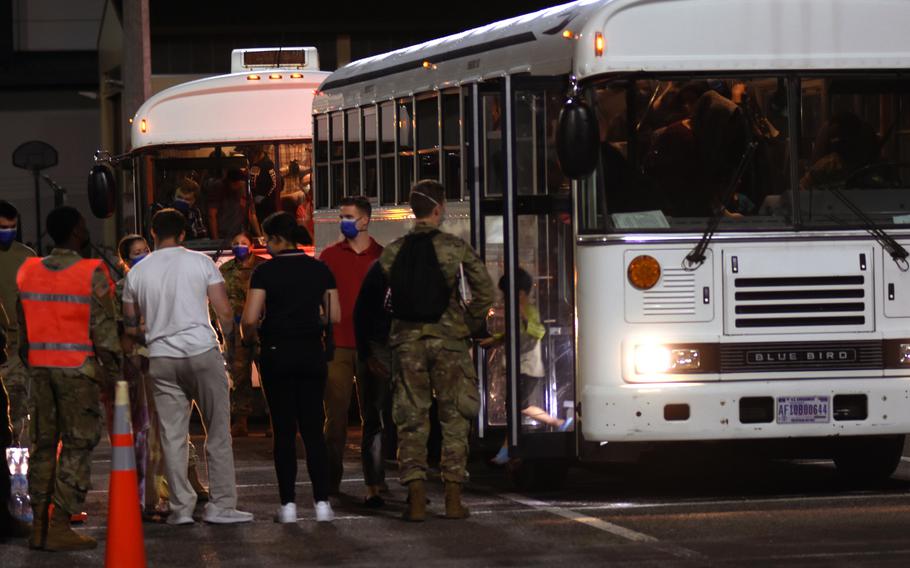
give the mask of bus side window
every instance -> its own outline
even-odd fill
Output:
[[[360,109],[353,109],[345,112],[345,151],[346,185],[344,195],[353,196],[361,195],[360,154],[361,125],[360,114]]]
[[[331,202],[327,206],[332,207],[337,206],[344,194],[344,176],[345,172],[344,163],[344,145],[343,112],[335,112],[330,114],[330,129],[331,147],[330,154],[331,164],[330,168],[331,172]]]
[[[438,101],[437,95],[416,99],[416,118],[418,165],[418,180],[426,179],[439,180],[439,130]]]
[[[363,138],[363,169],[364,173],[363,186],[363,194],[369,198],[374,198],[378,197],[377,189],[378,183],[377,140],[377,131],[378,127],[377,118],[377,110],[375,106],[363,107],[363,116],[362,120],[364,137]]]
[[[329,145],[328,138],[328,115],[321,115],[316,118],[316,133],[314,142],[315,150],[316,172],[315,202],[317,207],[323,208],[328,206],[328,185],[329,181],[328,162]]]
[[[504,141],[503,132],[502,110],[501,97],[499,93],[486,93],[482,95],[483,117],[483,136],[484,180],[485,196],[497,196],[503,194],[505,169],[503,146]]]
[[[399,185],[398,202],[407,203],[411,187],[415,181],[415,162],[413,104],[412,98],[398,100],[398,143]]]
[[[396,148],[395,137],[396,133],[395,122],[395,105],[392,101],[383,103],[379,107],[379,117],[380,139],[379,149],[380,153],[380,204],[396,204]]]

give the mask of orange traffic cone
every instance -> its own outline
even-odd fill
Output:
[[[127,381],[118,381],[116,387],[112,441],[112,468],[110,477],[108,523],[105,567],[122,568],[145,568],[146,564],[140,505],[138,497],[138,485],[135,460],[133,436],[131,428],[130,406]]]

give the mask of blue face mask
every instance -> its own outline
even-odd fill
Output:
[[[250,253],[250,248],[245,245],[239,245],[231,247],[235,258],[239,261],[242,261],[249,257]]]
[[[141,255],[130,259],[130,265],[131,267],[135,267],[140,261],[147,257],[149,253],[145,253]]]
[[[174,208],[181,212],[185,214],[190,210],[190,203],[183,199],[175,198],[174,203]]]
[[[17,233],[17,228],[6,228],[4,229],[0,229],[0,245],[7,246],[11,244],[15,238]]]
[[[356,238],[359,233],[359,231],[356,225],[357,221],[356,219],[342,219],[340,225],[341,232],[346,238],[351,239]]]

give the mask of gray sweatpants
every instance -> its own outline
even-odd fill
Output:
[[[170,494],[170,509],[175,514],[192,515],[196,502],[196,494],[187,477],[188,448],[187,441],[193,399],[197,402],[206,432],[205,451],[208,465],[210,502],[221,509],[235,508],[237,500],[234,461],[230,431],[230,409],[229,388],[222,357],[217,347],[204,353],[187,358],[151,357],[149,373],[153,380],[153,392],[159,418],[162,448]]]

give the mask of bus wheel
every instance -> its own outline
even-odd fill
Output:
[[[834,460],[839,474],[849,481],[860,482],[868,482],[881,481],[889,478],[893,474],[900,462],[906,437],[900,434],[899,436],[863,437],[845,437],[839,440],[835,451]]]
[[[510,480],[518,490],[530,492],[541,491],[551,491],[560,489],[564,483],[568,472],[569,464],[567,460],[551,459],[514,459],[509,462],[507,469]]]

